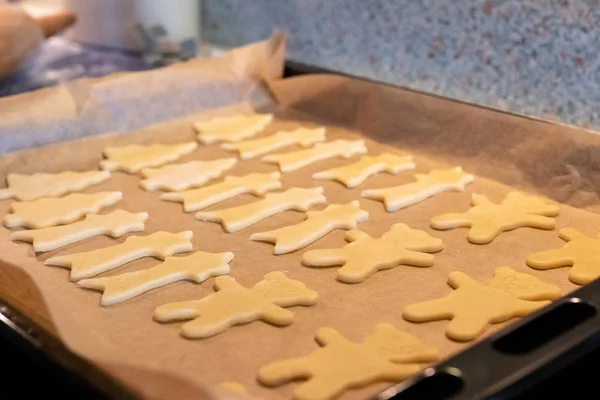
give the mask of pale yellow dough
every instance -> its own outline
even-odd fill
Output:
[[[132,213],[119,209],[107,214],[90,214],[86,216],[84,220],[66,225],[32,230],[24,230],[13,232],[10,238],[14,241],[25,241],[33,244],[34,251],[39,252],[43,252],[52,250],[99,235],[106,235],[116,238],[128,233],[133,232],[143,231],[148,214],[144,212],[138,213]]]
[[[199,300],[170,303],[159,307],[155,310],[154,319],[161,322],[192,319],[192,321],[182,324],[181,331],[183,336],[190,339],[198,339],[210,337],[220,333],[235,325],[246,324],[257,320],[261,320],[279,326],[289,325],[293,322],[294,313],[282,307],[301,306],[311,306],[316,304],[318,300],[318,294],[305,286],[302,282],[288,278],[285,274],[279,271],[274,271],[265,275],[265,279],[257,283],[250,289],[244,287],[239,284],[230,276],[220,276],[215,279],[215,288],[217,292]]]
[[[260,369],[258,375],[258,381],[265,386],[277,386],[300,379],[307,380],[294,387],[293,400],[332,400],[351,388],[363,387],[376,382],[399,382],[422,370],[420,363],[428,363],[440,359],[440,354],[436,348],[423,344],[417,337],[398,330],[391,324],[382,323],[375,326],[374,330],[362,343],[352,343],[331,327],[320,328],[316,333],[316,340],[322,348],[314,351],[307,356],[275,362]]]
[[[313,205],[321,204],[326,202],[326,198],[322,195],[323,191],[322,187],[309,188],[311,189],[299,188],[292,188],[280,193],[272,193],[266,194],[264,199],[240,206],[212,211],[200,212],[196,213],[196,218],[201,220],[221,223],[224,229],[228,232],[236,232],[275,214],[288,210],[305,211]]]
[[[23,201],[28,201],[35,200],[42,197],[58,197],[73,192],[79,191],[104,181],[110,178],[110,173],[107,171],[96,171],[74,172],[69,171],[54,174],[44,173],[37,173],[29,175],[11,173],[7,175],[8,188],[4,189],[0,189],[0,199],[14,198]]]
[[[115,204],[122,199],[122,192],[114,191],[116,192],[101,192],[90,194],[73,193],[61,198],[42,198],[28,202],[16,202],[10,205],[12,213],[8,214],[4,218],[4,225],[7,227],[21,227],[37,229],[70,223],[75,221],[88,214],[98,213],[102,208]]]
[[[145,168],[140,173],[146,178],[140,182],[140,186],[146,190],[151,191],[159,190],[174,191],[185,190],[194,187],[200,186],[207,182],[220,176],[226,171],[234,167],[237,163],[237,159],[233,158],[228,158],[209,161],[194,161],[186,163],[173,165],[169,165],[159,168]]]
[[[275,243],[273,254],[283,254],[291,252],[307,246],[336,229],[355,229],[358,223],[366,221],[369,215],[367,211],[360,209],[359,201],[356,200],[346,204],[334,204],[327,206],[323,211],[308,211],[306,220],[301,223],[271,231],[251,234],[250,240],[263,241]]]
[[[137,296],[145,292],[179,281],[188,279],[199,283],[203,282],[211,277],[228,274],[230,270],[228,263],[234,258],[233,252],[219,253],[210,253],[199,251],[188,256],[180,257],[168,257],[159,265],[143,270],[107,277],[84,279],[77,283],[81,287],[103,291],[100,305],[107,306],[122,302]]]
[[[221,382],[221,383],[217,385],[217,389],[224,391],[229,392],[245,395],[249,394],[246,389],[245,386],[239,383],[235,382]]]
[[[353,188],[363,183],[369,177],[381,172],[386,172],[392,174],[396,174],[402,171],[416,168],[411,156],[402,156],[390,153],[383,153],[376,156],[363,156],[358,162],[340,167],[330,169],[313,174],[313,179],[330,180],[335,180],[343,184],[348,188]]]
[[[205,208],[241,194],[248,193],[252,194],[256,196],[260,196],[269,191],[281,188],[280,175],[279,171],[271,173],[253,173],[243,176],[228,176],[221,182],[208,186],[196,189],[186,191],[161,194],[159,198],[166,201],[182,202],[184,205],[184,212],[196,211]]]
[[[356,140],[352,141],[339,139],[331,142],[319,143],[311,148],[299,150],[291,152],[268,155],[261,158],[263,162],[278,164],[281,172],[292,172],[315,162],[336,157],[349,158],[358,154],[363,154],[367,152],[364,140]]]
[[[208,145],[217,142],[237,142],[253,136],[267,127],[273,121],[273,114],[254,114],[252,115],[236,115],[225,117],[218,117],[195,123],[194,127],[198,134],[197,138],[201,142]]]
[[[177,253],[191,251],[193,246],[191,242],[193,231],[174,233],[159,231],[146,236],[130,236],[122,243],[113,246],[85,252],[68,255],[51,257],[44,263],[48,265],[64,267],[71,269],[70,280],[75,281],[94,276],[118,267],[129,262],[145,257],[153,257],[163,260],[167,257]]]
[[[325,135],[326,131],[324,127],[314,129],[301,128],[289,131],[280,131],[272,135],[262,138],[244,141],[236,143],[225,143],[220,146],[224,149],[237,151],[241,159],[249,159],[266,154],[266,153],[296,144],[301,146],[306,147],[325,140]]]
[[[361,192],[361,196],[365,198],[383,201],[388,212],[393,212],[405,207],[412,205],[434,196],[443,192],[454,191],[463,192],[466,185],[473,182],[474,176],[470,174],[464,173],[461,167],[457,167],[446,170],[434,170],[427,174],[416,174],[416,182],[392,187],[377,189],[365,190]]]
[[[160,166],[177,160],[183,156],[192,152],[197,146],[197,142],[185,142],[187,143],[171,144],[133,145],[118,147],[109,147],[104,150],[104,154],[107,159],[100,162],[101,168],[105,170],[112,171],[120,170],[129,173],[136,173],[144,168]]]

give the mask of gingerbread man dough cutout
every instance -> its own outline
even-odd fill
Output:
[[[209,145],[218,142],[237,142],[255,135],[264,129],[273,121],[273,114],[263,114],[243,115],[239,114],[237,115],[222,117],[216,117],[208,120],[195,123],[194,127],[198,134],[198,140],[203,143]]]
[[[564,267],[572,267],[569,272],[569,279],[576,284],[584,285],[589,283],[600,277],[600,234],[598,238],[591,238],[573,228],[564,228],[559,231],[559,237],[567,242],[563,248],[544,251],[531,254],[527,257],[527,265],[534,269],[543,270]]]
[[[434,253],[443,250],[443,243],[441,239],[432,237],[425,232],[413,229],[404,224],[398,223],[391,226],[390,230],[377,239],[371,237],[367,234],[358,230],[347,231],[346,238],[351,243],[339,249],[328,249],[310,250],[303,254],[303,263],[308,266],[318,267],[341,266],[337,275],[337,279],[346,283],[358,283],[365,280],[378,271],[393,268],[400,265],[409,265],[419,267],[428,267],[434,264],[434,255],[429,253]]]
[[[365,190],[360,193],[362,197],[375,200],[383,201],[388,212],[393,212],[417,203],[444,192],[454,191],[455,192],[463,192],[466,185],[473,182],[474,178],[471,174],[464,173],[461,167],[457,167],[446,170],[434,170],[427,174],[415,174],[416,182],[387,188]]]
[[[471,203],[473,207],[466,212],[445,214],[434,217],[431,221],[431,228],[442,230],[464,227],[470,228],[467,238],[472,244],[486,244],[491,242],[503,232],[525,227],[529,227],[550,230],[555,228],[555,218],[550,218],[559,215],[560,208],[558,205],[549,203],[540,198],[523,194],[519,192],[512,192],[499,204],[493,204],[486,196],[473,194]]]
[[[440,359],[440,354],[435,348],[425,345],[416,337],[398,330],[391,324],[383,323],[375,326],[374,331],[361,343],[352,343],[335,330],[327,327],[319,329],[316,333],[316,340],[323,347],[306,356],[273,363],[260,369],[258,375],[259,382],[266,386],[277,386],[300,378],[308,381],[296,387],[293,393],[293,400],[330,400],[336,398],[348,389],[366,386],[378,382],[399,382],[416,373],[422,369],[421,363],[428,363]]]
[[[159,198],[166,201],[183,202],[185,212],[196,211],[205,208],[241,194],[246,193],[259,197],[269,191],[281,188],[280,172],[273,172],[271,173],[253,173],[242,176],[227,176],[222,182],[201,188],[182,192],[164,193]]]
[[[107,306],[122,302],[154,289],[179,281],[187,279],[199,283],[203,282],[211,277],[228,274],[230,270],[228,263],[234,258],[233,252],[219,253],[210,253],[199,251],[188,256],[182,257],[167,257],[164,262],[156,266],[141,270],[108,277],[84,279],[77,283],[81,287],[103,291],[100,305]]]
[[[104,181],[110,178],[110,173],[106,171],[94,171],[76,172],[69,171],[54,174],[44,173],[37,173],[29,175],[11,173],[7,175],[8,188],[4,189],[0,189],[0,199],[14,198],[21,201],[30,201],[38,199],[42,197],[58,197],[68,193],[79,191]]]
[[[335,180],[343,184],[348,188],[353,188],[361,184],[371,176],[381,172],[385,172],[396,175],[398,172],[416,168],[411,156],[402,156],[390,153],[383,153],[376,156],[363,156],[358,162],[344,166],[330,169],[313,174],[313,179],[330,180]]]
[[[302,282],[289,278],[279,270],[265,274],[265,279],[255,284],[253,288],[249,289],[242,286],[229,276],[220,276],[215,279],[215,288],[217,292],[199,300],[172,303],[161,306],[155,310],[154,317],[157,321],[163,322],[193,319],[182,325],[181,332],[184,337],[191,339],[198,339],[210,337],[223,332],[234,325],[246,324],[254,321],[261,320],[277,326],[285,326],[293,323],[294,313],[282,307],[301,306],[311,306],[316,304],[318,300],[318,294],[305,286]]]
[[[172,144],[133,145],[118,147],[109,147],[104,150],[104,154],[107,159],[100,161],[101,168],[108,171],[115,171],[119,170],[129,173],[137,173],[143,168],[160,166],[174,161],[191,152],[198,147],[196,142],[186,142],[188,143]]]
[[[236,143],[225,143],[220,146],[224,149],[237,151],[241,159],[249,159],[266,154],[266,153],[296,144],[301,146],[306,147],[325,140],[325,127],[314,129],[301,128],[290,131],[280,131],[267,137],[249,140]]]
[[[284,153],[268,155],[261,158],[263,162],[278,164],[280,171],[284,173],[294,171],[318,161],[338,157],[349,158],[358,154],[363,154],[367,152],[364,140],[357,140],[353,141],[339,140],[317,144],[311,148]]]
[[[193,161],[186,163],[166,166],[158,168],[146,168],[141,171],[142,175],[146,178],[140,182],[140,186],[148,191],[162,190],[171,191],[179,191],[202,185],[212,179],[218,178],[226,171],[234,167],[238,160],[234,158],[226,158],[209,161]]]
[[[499,267],[494,270],[494,277],[490,285],[483,285],[461,272],[450,272],[448,284],[456,290],[444,297],[406,306],[403,313],[405,319],[412,322],[423,322],[450,319],[445,334],[451,339],[457,341],[469,341],[475,339],[486,331],[490,324],[504,322],[514,318],[525,316],[547,305],[553,300],[561,297],[561,291],[557,286],[546,283],[529,274],[519,273],[508,267]]]

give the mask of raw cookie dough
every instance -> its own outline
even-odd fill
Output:
[[[360,193],[362,197],[375,200],[383,201],[388,212],[393,212],[417,203],[441,193],[450,191],[463,192],[466,185],[473,182],[474,178],[471,174],[464,173],[461,167],[456,167],[446,170],[434,170],[427,174],[415,174],[416,182],[387,188],[365,190]]]
[[[241,194],[248,193],[252,194],[256,196],[261,196],[268,191],[275,190],[281,188],[280,175],[279,171],[270,173],[253,173],[243,176],[228,176],[222,182],[201,188],[187,191],[161,194],[159,198],[166,201],[183,202],[185,212],[196,211],[205,208]]]
[[[367,152],[364,140],[356,140],[352,141],[339,139],[334,141],[316,144],[314,147],[285,153],[281,153],[263,156],[261,160],[268,163],[278,164],[281,172],[291,172],[299,169],[312,163],[330,158],[339,157],[349,158],[358,154],[363,154]]]
[[[193,231],[174,233],[159,231],[146,236],[130,236],[122,243],[113,246],[75,254],[51,257],[44,263],[48,265],[64,267],[71,269],[70,280],[77,281],[94,276],[118,267],[129,262],[145,257],[153,257],[163,260],[167,257],[177,253],[191,251],[193,246],[191,242]]]
[[[346,233],[346,241],[353,242],[339,249],[326,249],[310,250],[303,254],[303,263],[308,266],[317,267],[341,266],[337,275],[337,279],[346,283],[357,283],[362,282],[379,270],[390,269],[400,265],[410,265],[420,267],[428,267],[434,264],[434,255],[428,254],[443,250],[443,243],[441,239],[432,237],[423,231],[412,229],[400,222],[391,226],[390,230],[377,239],[371,237],[367,234],[358,230],[351,230]]]
[[[574,283],[582,285],[587,284],[600,277],[600,236],[597,238],[591,238],[573,228],[564,228],[559,231],[559,237],[567,242],[563,248],[544,251],[531,254],[527,257],[527,265],[534,269],[543,270],[568,266],[572,267],[569,272],[569,279]]]
[[[7,175],[8,188],[4,189],[0,189],[0,199],[14,198],[23,201],[28,201],[35,200],[42,197],[58,197],[73,192],[79,191],[104,181],[110,178],[110,172],[106,171],[94,171],[76,172],[69,171],[54,174],[44,173],[37,173],[29,175],[11,173]]]
[[[79,281],[78,286],[103,291],[100,305],[107,306],[122,302],[137,296],[145,292],[182,280],[190,280],[199,283],[203,282],[211,277],[228,274],[230,270],[228,263],[234,258],[233,252],[219,253],[210,253],[199,251],[185,257],[166,257],[165,261],[156,266],[141,270],[108,277],[85,279]]]
[[[308,381],[296,386],[293,393],[293,400],[328,400],[336,398],[348,389],[366,386],[378,382],[398,382],[421,371],[422,367],[419,363],[428,363],[440,359],[438,350],[422,343],[417,337],[398,330],[391,324],[382,323],[375,326],[374,330],[362,343],[352,343],[335,330],[327,327],[316,330],[316,341],[323,347],[306,356],[273,363],[260,369],[258,375],[258,381],[265,386],[277,386],[300,378]]]
[[[255,233],[250,236],[250,240],[263,241],[275,243],[273,254],[285,254],[307,246],[336,229],[355,229],[358,223],[366,221],[369,215],[367,211],[360,209],[359,201],[356,200],[346,204],[331,204],[321,211],[308,211],[306,220],[300,223],[271,231]]]
[[[197,339],[206,338],[223,332],[234,325],[246,324],[257,320],[261,320],[279,326],[289,325],[293,322],[294,313],[281,307],[302,306],[311,306],[316,304],[318,300],[318,294],[305,286],[302,282],[288,278],[285,274],[279,271],[274,271],[265,275],[265,280],[258,282],[251,290],[238,284],[231,276],[220,276],[215,279],[215,288],[217,292],[199,300],[171,303],[158,307],[153,315],[158,322],[192,319],[192,321],[184,323],[181,328],[181,332],[184,337],[191,339]]]
[[[29,242],[33,244],[33,248],[35,252],[43,252],[52,250],[99,235],[106,235],[116,238],[128,233],[133,232],[143,231],[145,227],[144,222],[148,219],[148,214],[144,212],[138,213],[132,213],[119,209],[107,214],[90,214],[86,216],[84,220],[66,225],[32,230],[24,230],[13,232],[11,236],[11,240],[16,241],[16,240]]]
[[[217,117],[204,121],[195,123],[194,127],[198,133],[198,140],[203,143],[208,145],[219,141],[226,142],[237,142],[253,136],[264,129],[268,125],[273,121],[273,114],[255,114],[253,115],[236,115],[225,117]]]
[[[326,198],[322,195],[323,191],[323,187],[308,188],[292,188],[283,192],[266,194],[264,199],[243,205],[214,211],[198,212],[196,218],[204,221],[219,222],[227,232],[236,232],[275,214],[288,210],[305,211],[314,205],[321,204],[326,202]]]
[[[560,210],[559,206],[548,202],[541,198],[517,192],[512,192],[499,204],[492,203],[486,196],[474,194],[471,201],[473,208],[463,213],[450,213],[437,216],[431,219],[431,228],[442,230],[464,227],[470,228],[467,238],[469,242],[476,244],[488,244],[503,232],[523,227],[529,227],[550,230],[555,228],[555,219],[550,217],[558,216]]]
[[[12,213],[8,214],[4,217],[4,225],[9,228],[14,227],[21,227],[37,229],[70,223],[75,221],[88,214],[98,213],[103,208],[114,204],[122,199],[122,193],[118,191],[112,192],[99,192],[91,194],[85,194],[75,193],[59,198],[42,198],[28,202],[16,202],[10,205]]]
[[[494,270],[494,277],[490,285],[484,285],[477,282],[462,272],[450,272],[448,281],[449,285],[456,290],[442,298],[406,306],[403,313],[405,319],[412,322],[426,322],[447,319],[452,320],[447,324],[446,335],[451,339],[457,341],[471,341],[483,334],[490,324],[504,322],[517,317],[522,317],[547,305],[553,300],[561,297],[561,291],[557,286],[546,283],[529,274],[519,273],[508,267],[499,267]]]
[[[158,168],[145,168],[140,173],[147,179],[143,179],[140,183],[141,187],[148,191],[162,190],[173,191],[185,190],[194,187],[200,186],[207,182],[220,176],[226,171],[234,167],[238,160],[234,158],[226,158],[209,161],[193,161],[186,163],[166,166]]]
[[[276,150],[296,144],[301,146],[306,147],[325,140],[325,127],[313,129],[301,128],[289,131],[280,131],[272,135],[262,138],[249,140],[236,143],[225,143],[221,145],[222,149],[237,151],[241,159],[250,159],[270,152]]]
[[[402,156],[391,153],[383,153],[376,156],[362,156],[358,162],[348,165],[318,172],[312,175],[313,179],[330,180],[335,180],[343,184],[348,188],[353,188],[361,184],[371,176],[382,172],[386,172],[394,175],[404,170],[414,169],[415,165],[411,156]]]
[[[177,160],[183,156],[192,152],[197,146],[197,142],[185,142],[187,143],[172,144],[133,145],[118,147],[109,147],[104,150],[104,155],[108,158],[100,162],[101,169],[112,171],[120,170],[129,173],[137,173],[143,168],[160,166]]]
[[[231,392],[239,394],[247,395],[249,394],[246,389],[245,386],[237,382],[221,382],[221,383],[217,385],[217,389],[222,391]]]

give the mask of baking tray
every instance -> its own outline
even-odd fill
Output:
[[[598,334],[600,330],[600,318],[596,312],[600,299],[600,282],[596,281],[574,292],[546,308],[516,322],[480,342],[416,376],[387,390],[375,398],[379,400],[425,398],[432,399],[517,398],[540,383],[550,380],[555,372],[591,355],[598,349]],[[49,361],[46,368],[72,382],[77,381],[80,386],[105,398],[136,398],[127,388],[114,382],[110,377],[64,347],[45,329],[35,324],[10,304],[5,304],[0,309],[2,324],[1,333],[26,354],[34,354],[37,360],[45,359]],[[560,327],[560,332],[540,338],[523,351],[523,336],[531,329],[541,328]],[[309,66],[288,62],[286,66],[286,77],[306,73],[336,73]],[[521,348],[516,354],[515,348]]]

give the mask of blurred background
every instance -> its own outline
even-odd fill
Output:
[[[0,0],[0,4],[23,4],[32,15],[52,14],[63,8],[72,11],[77,20],[69,28],[44,40],[16,71],[0,82],[0,95],[4,96],[55,84],[85,76],[100,76],[124,70],[140,70],[157,67],[180,59],[211,56],[229,48],[268,38],[276,28],[283,30],[288,38],[287,56],[289,60],[334,70],[499,109],[594,129],[600,128],[600,0],[462,0],[442,2],[431,0],[374,0],[364,1],[342,0],[46,0],[11,2]]]

